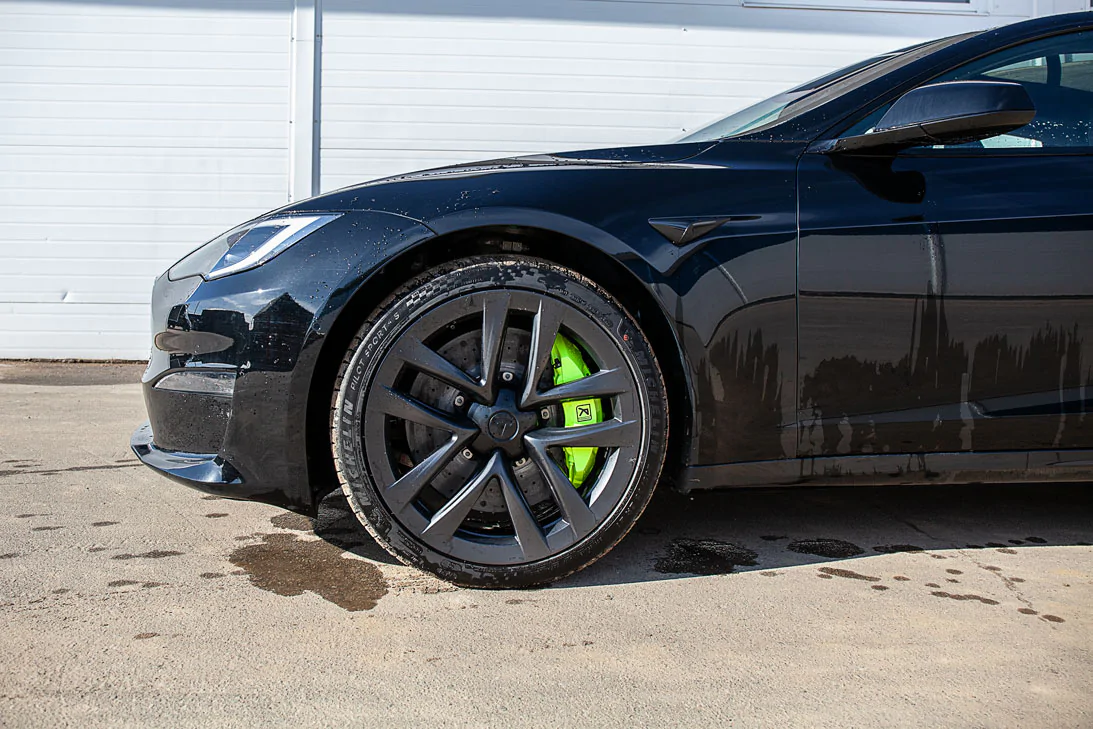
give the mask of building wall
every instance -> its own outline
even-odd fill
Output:
[[[215,233],[286,201],[287,184],[290,1],[231,1],[229,10],[193,4],[144,3],[0,2],[0,357],[144,358],[149,353],[148,304],[153,278],[194,246]]]
[[[742,6],[739,1],[553,0],[372,0],[178,0],[0,1],[0,357],[144,358],[149,346],[147,303],[153,278],[194,246],[243,220],[297,197],[413,169],[508,155],[664,141],[763,97],[869,55],[935,37],[1082,6],[1083,0],[975,0],[974,13],[868,12]]]

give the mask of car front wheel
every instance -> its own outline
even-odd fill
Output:
[[[427,271],[397,291],[364,324],[342,362],[332,418],[332,445],[344,492],[360,520],[383,546],[404,562],[461,585],[479,587],[523,587],[551,582],[586,566],[611,549],[635,523],[649,500],[663,465],[668,417],[663,378],[651,348],[638,325],[606,291],[578,273],[542,260],[507,256],[468,258]]]

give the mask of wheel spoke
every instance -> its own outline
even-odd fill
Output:
[[[397,514],[404,510],[417,496],[421,491],[448,463],[471,436],[467,436],[455,436],[415,466],[384,491],[384,499],[390,508]]]
[[[492,479],[499,478],[502,469],[500,452],[495,452],[484,467],[453,496],[433,517],[423,532],[423,536],[432,537],[444,542],[449,540],[461,525]]]
[[[545,477],[558,505],[563,517],[570,525],[574,533],[574,537],[578,539],[589,533],[596,525],[597,519],[578,491],[567,476],[550,456],[544,448],[534,447],[529,449],[531,457]]]
[[[558,428],[543,428],[524,435],[525,440],[532,449],[555,447],[621,447],[635,444],[640,431],[639,421],[629,421],[609,420],[599,423],[581,426]]]
[[[550,365],[551,350],[560,326],[562,315],[562,309],[548,298],[541,298],[539,304],[539,308],[534,320],[531,341],[528,367],[524,389],[520,399],[520,407],[524,409],[531,407],[528,403],[538,390],[538,384],[544,373]]]
[[[478,431],[474,428],[453,420],[449,415],[427,405],[410,396],[395,391],[388,387],[380,385],[376,390],[374,398],[369,401],[369,406],[389,415],[429,427],[448,431],[462,438],[468,438]]]
[[[483,332],[481,349],[483,392],[485,402],[492,403],[494,399],[496,377],[502,349],[511,296],[507,292],[486,297],[483,308]]]
[[[499,475],[499,481],[509,515],[514,527],[516,538],[524,557],[529,560],[538,559],[549,555],[549,549],[544,536],[530,509],[522,492],[515,482],[507,466],[502,466]]]
[[[541,393],[533,392],[524,401],[524,407],[532,408],[544,403],[548,403],[579,399],[591,398],[608,397],[625,392],[631,387],[630,382],[625,372],[619,368],[603,370],[583,378],[559,385]]]
[[[483,388],[479,382],[418,339],[413,337],[407,337],[393,354],[412,368],[429,375],[459,390],[468,391],[480,396]]]

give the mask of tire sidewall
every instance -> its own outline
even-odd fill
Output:
[[[592,281],[562,267],[535,259],[509,256],[466,259],[423,274],[391,296],[365,325],[345,360],[334,412],[332,441],[344,491],[355,511],[376,538],[408,564],[432,572],[443,579],[467,586],[522,587],[550,582],[575,571],[606,553],[634,524],[651,497],[663,463],[667,430],[667,414],[662,377],[650,346],[640,328],[610,296]],[[501,288],[526,290],[553,297],[577,307],[611,335],[633,372],[644,417],[638,466],[613,511],[586,537],[555,555],[530,563],[511,565],[474,564],[450,558],[425,544],[395,518],[379,495],[377,482],[370,472],[361,430],[367,395],[383,357],[412,323],[438,304],[461,295]]]

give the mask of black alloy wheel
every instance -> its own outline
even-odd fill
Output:
[[[366,322],[343,360],[332,416],[332,442],[343,489],[362,523],[383,546],[404,562],[461,585],[483,587],[523,587],[554,581],[600,558],[625,535],[646,506],[661,472],[668,430],[663,379],[650,346],[634,320],[600,286],[569,270],[538,259],[507,256],[469,258],[425,272],[394,294]],[[557,385],[552,347],[557,340],[572,344],[585,372],[578,378]],[[577,423],[562,405],[576,401],[595,404],[599,422]],[[565,460],[577,448],[588,454],[587,468],[572,480]]]

